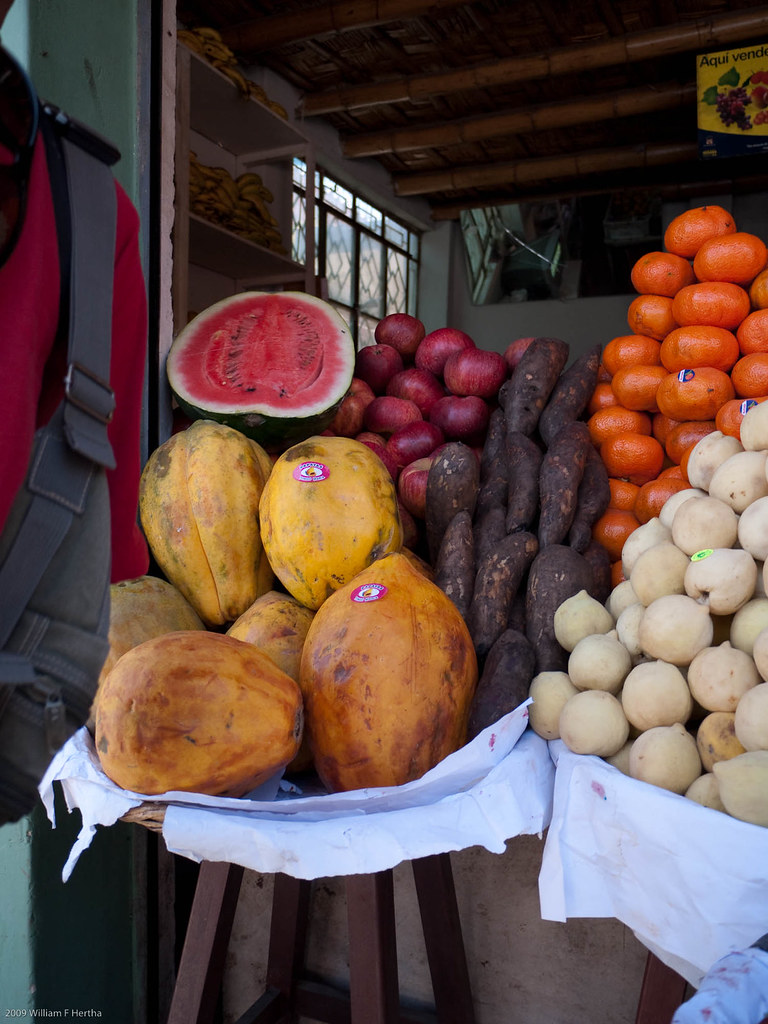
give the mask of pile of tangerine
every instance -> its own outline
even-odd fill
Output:
[[[737,230],[731,214],[720,206],[708,205],[686,211],[672,220],[664,233],[664,250],[646,253],[633,266],[630,279],[637,293],[626,314],[630,333],[615,337],[604,347],[599,377],[587,410],[590,433],[610,476],[612,503],[594,527],[593,536],[608,550],[613,564],[614,585],[622,579],[621,552],[625,540],[638,526],[657,515],[669,495],[690,486],[686,474],[687,457],[698,440],[715,429],[739,438],[741,419],[751,405],[768,399],[768,248],[758,236]]]

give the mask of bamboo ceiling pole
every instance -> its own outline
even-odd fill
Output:
[[[442,203],[432,206],[430,214],[432,220],[437,221],[457,220],[463,210],[517,204],[550,202],[605,194],[605,185],[594,185],[590,187],[582,186],[568,190],[566,196],[562,191],[521,193],[514,196],[507,194],[487,195],[454,203]],[[763,174],[748,177],[726,178],[685,183],[654,183],[651,189],[666,200],[689,199],[696,196],[736,192],[746,193],[764,191],[768,185],[768,177]],[[622,193],[647,192],[649,188],[647,181],[622,184]]]
[[[306,9],[297,14],[279,15],[248,20],[219,30],[223,40],[233,51],[254,54],[289,43],[314,38],[323,34],[337,33],[425,15],[464,4],[466,0],[365,0],[353,0],[348,3],[333,2],[321,7]]]
[[[587,174],[694,160],[698,157],[698,145],[694,143],[670,143],[666,144],[641,144],[609,150],[592,151],[576,154],[458,168],[446,171],[440,170],[399,175],[393,178],[395,193],[399,196],[412,196],[460,189],[504,184],[517,185],[537,180],[576,177]]]
[[[468,119],[448,124],[367,133],[343,139],[343,152],[346,157],[355,158],[480,142],[486,139],[563,127],[669,109],[692,103],[697,95],[695,83],[665,85],[658,87],[649,86],[607,95],[584,97],[568,102]]]
[[[705,19],[611,39],[599,43],[555,50],[530,56],[518,56],[497,61],[492,64],[462,70],[338,88],[306,95],[303,101],[303,113],[307,116],[327,114],[337,111],[427,99],[434,95],[489,87],[529,79],[560,75],[648,59],[689,50],[707,50],[732,41],[758,37],[768,31],[768,6]]]

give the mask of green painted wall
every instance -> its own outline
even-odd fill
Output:
[[[0,963],[0,1016],[11,1010],[28,1010],[34,1007],[33,980],[33,952],[30,889],[32,835],[29,821],[25,820],[0,828]]]
[[[41,97],[54,103],[108,137],[121,150],[122,158],[116,168],[116,175],[133,198],[138,195],[137,134],[137,26],[137,0],[27,0],[29,7],[29,70]]]
[[[111,1024],[146,1024],[143,866],[146,840],[140,827],[120,825],[99,832],[66,884],[61,881],[61,870],[81,824],[79,812],[69,813],[59,799],[56,830],[52,829],[41,807],[21,822],[0,828],[0,1013],[36,1009],[57,1015],[68,1009],[95,1010]],[[39,94],[107,136],[123,153],[115,172],[145,219],[148,207],[146,197],[147,163],[148,75],[141,69],[147,66],[150,0],[15,0],[3,26],[2,41],[28,69]]]

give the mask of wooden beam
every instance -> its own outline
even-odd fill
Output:
[[[649,85],[636,89],[605,95],[583,97],[569,102],[529,108],[462,120],[453,123],[374,132],[345,137],[342,142],[344,155],[349,158],[369,157],[389,153],[400,153],[429,148],[446,148],[451,146],[481,142],[487,139],[551,129],[671,109],[695,103],[697,86],[692,82],[684,84],[675,83],[657,87]]]
[[[486,194],[480,197],[471,197],[455,202],[436,203],[432,206],[430,216],[436,222],[457,220],[463,210],[518,204],[544,203],[605,194],[615,190],[603,180],[598,184],[587,185],[583,183],[565,190],[534,190],[521,192],[513,196],[507,193]],[[747,194],[766,191],[768,187],[768,175],[680,182],[665,181],[649,184],[647,179],[629,182],[623,180],[620,187],[622,193],[655,191],[665,202],[715,194]]]
[[[768,32],[768,6],[737,13],[703,19],[606,40],[599,43],[560,49],[528,56],[522,55],[467,69],[336,88],[306,95],[301,107],[305,116],[325,115],[333,112],[429,99],[436,94],[481,89],[520,81],[580,72],[609,66],[636,62],[687,51],[706,51],[734,41],[758,38]]]
[[[236,53],[257,54],[289,43],[315,38],[322,35],[369,27],[403,19],[410,19],[423,15],[434,15],[440,10],[463,5],[467,0],[373,0],[354,0],[348,3],[332,2],[321,7],[304,9],[299,13],[257,18],[220,29],[223,41]]]
[[[426,195],[438,192],[503,185],[518,185],[540,180],[544,181],[559,178],[579,177],[583,175],[697,160],[699,146],[695,143],[669,143],[665,144],[641,144],[620,148],[509,162],[496,163],[398,175],[393,180],[395,193],[400,196]]]

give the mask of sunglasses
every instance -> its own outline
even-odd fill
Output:
[[[28,179],[39,119],[39,106],[37,96],[25,71],[6,50],[0,47],[0,267],[5,263],[13,250],[22,228],[26,207]]]

